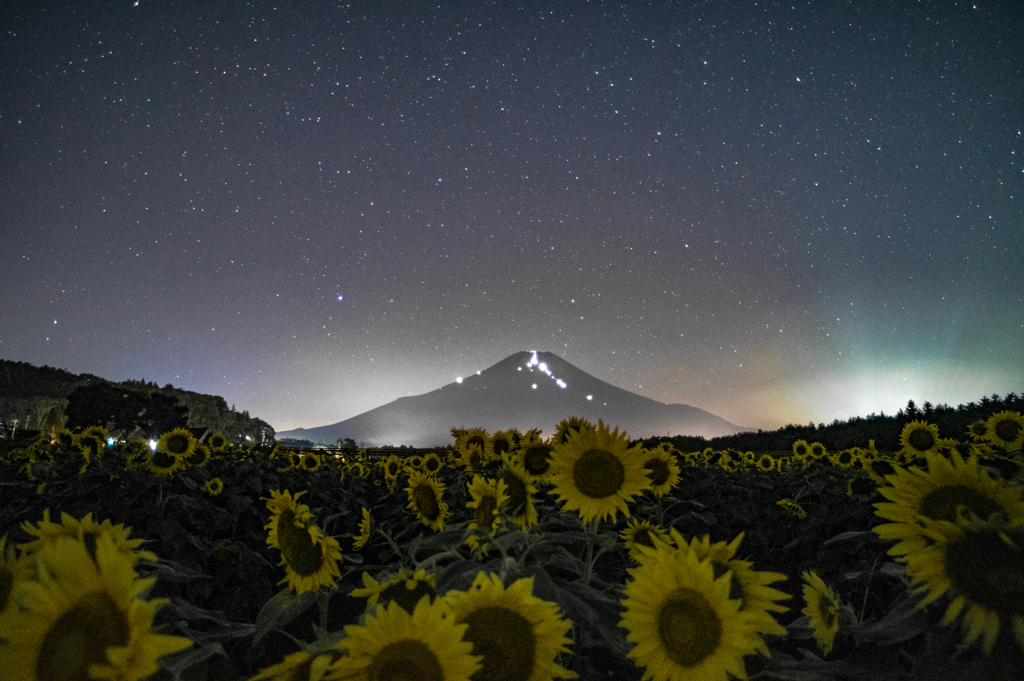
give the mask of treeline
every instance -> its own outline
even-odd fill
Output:
[[[925,421],[938,427],[940,437],[964,441],[969,439],[967,432],[970,425],[1004,411],[1024,412],[1024,396],[1010,393],[1004,396],[996,394],[954,407],[945,404],[935,405],[925,401],[920,407],[912,400],[894,415],[888,416],[882,413],[853,417],[845,421],[835,420],[830,424],[788,425],[773,431],[748,432],[708,439],[690,436],[660,437],[643,440],[645,446],[655,446],[662,442],[670,442],[678,451],[699,451],[709,447],[716,449],[734,449],[740,451],[791,451],[794,443],[799,440],[822,443],[831,451],[839,451],[854,447],[866,447],[871,439],[879,451],[895,451],[900,449],[899,439],[905,425],[912,421]]]
[[[77,374],[47,366],[36,367],[28,363],[0,360],[0,423],[8,433],[18,428],[38,431],[64,427],[73,429],[101,424],[125,438],[153,437],[177,427],[208,428],[237,443],[273,441],[276,432],[269,424],[245,411],[238,412],[221,397],[175,388],[171,383],[161,387],[144,379],[117,383],[89,374]]]

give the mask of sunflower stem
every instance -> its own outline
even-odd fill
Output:
[[[597,519],[593,518],[584,524],[587,539],[586,546],[586,557],[583,577],[583,584],[588,587],[593,573],[594,564],[596,560],[593,549],[597,536]]]
[[[385,538],[392,548],[395,554],[397,559],[401,562],[401,558],[402,554],[401,549],[393,539],[390,534],[381,528],[376,530]]]

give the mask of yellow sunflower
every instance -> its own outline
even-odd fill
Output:
[[[480,472],[486,462],[486,460],[483,449],[475,443],[471,443],[458,448],[458,464],[468,472]]]
[[[43,520],[34,526],[28,521],[23,522],[21,526],[26,533],[38,538],[34,540],[17,546],[25,554],[34,554],[42,548],[62,537],[69,537],[83,542],[92,554],[100,536],[108,536],[120,553],[131,558],[132,564],[140,558],[153,561],[158,559],[155,554],[140,548],[145,539],[130,539],[131,527],[126,528],[123,524],[113,525],[109,519],[105,519],[101,524],[92,519],[92,513],[87,514],[80,520],[64,512],[61,513],[61,524],[51,522],[49,509],[43,509]]]
[[[663,445],[650,450],[642,451],[643,466],[650,481],[651,489],[655,496],[663,496],[672,490],[680,481],[680,469],[671,453],[670,446]]]
[[[359,526],[359,534],[353,539],[353,548],[357,550],[362,549],[370,539],[373,527],[373,519],[369,509],[362,507],[362,519]]]
[[[806,457],[810,452],[810,446],[803,438],[793,442],[792,449],[793,454],[798,457]]]
[[[409,479],[409,487],[405,488],[409,498],[408,508],[414,511],[421,522],[429,528],[438,531],[444,529],[446,519],[449,515],[448,506],[443,500],[444,485],[428,475],[418,471],[412,473]]]
[[[265,529],[269,529],[267,541],[268,545],[281,551],[282,556],[280,564],[285,567],[286,575],[278,584],[287,583],[289,588],[299,593],[318,590],[322,587],[334,588],[336,578],[340,577],[338,562],[342,556],[339,543],[333,537],[327,536],[312,522],[313,516],[308,507],[296,501],[303,491],[293,496],[287,491],[282,493],[276,490],[271,492],[272,498],[267,501],[267,507],[273,514]]]
[[[533,596],[533,577],[519,579],[506,589],[498,576],[480,571],[468,591],[449,591],[443,599],[456,623],[468,625],[463,638],[472,644],[472,652],[482,656],[482,667],[473,678],[506,681],[549,681],[554,678],[576,678],[576,674],[557,664],[556,657],[561,653],[569,653],[570,640],[566,635],[571,627],[571,622],[564,620],[557,605]]]
[[[813,571],[804,571],[803,578],[805,583],[803,589],[804,599],[807,605],[801,612],[809,617],[809,625],[813,633],[818,646],[824,656],[829,655],[840,627],[840,618],[841,602],[837,594]]]
[[[520,441],[521,461],[524,469],[532,481],[547,480],[550,472],[551,457],[554,446],[544,441],[536,433],[532,433]]]
[[[390,486],[396,482],[398,476],[402,469],[401,461],[397,455],[391,454],[384,460],[383,464],[385,475],[385,479]]]
[[[585,428],[572,434],[565,443],[556,445],[553,451],[550,480],[554,486],[550,493],[558,495],[566,511],[577,510],[584,521],[610,517],[614,520],[620,510],[626,517],[630,516],[628,505],[634,497],[651,485],[640,454],[640,445],[630,447],[625,433],[619,433],[618,428],[611,432],[600,420],[599,427],[593,430]]]
[[[649,522],[633,518],[629,522],[625,528],[618,533],[628,551],[631,559],[638,564],[646,554],[638,547],[644,547],[655,550],[673,546],[667,533],[660,527]]]
[[[755,461],[754,465],[757,469],[765,472],[769,472],[776,469],[777,462],[769,453],[762,453]]]
[[[91,457],[100,455],[105,445],[105,440],[101,440],[93,434],[83,433],[74,436],[74,444],[79,450],[82,456],[88,461]]]
[[[929,453],[937,453],[941,442],[937,426],[921,421],[912,421],[903,428],[900,436],[901,454],[910,458],[923,457]]]
[[[367,598],[367,610],[371,610],[379,604],[384,605],[394,602],[407,611],[411,613],[423,596],[428,596],[432,602],[436,595],[436,586],[434,576],[421,569],[413,573],[403,567],[396,574],[379,582],[365,571],[362,576],[364,588],[351,590],[350,597]]]
[[[537,490],[521,465],[515,463],[509,456],[505,454],[504,465],[498,476],[499,480],[505,484],[506,499],[503,510],[513,517],[524,530],[537,523],[538,515],[532,499]]]
[[[189,466],[196,467],[202,467],[209,461],[210,455],[210,450],[205,445],[197,444],[193,451],[189,456],[185,457],[185,461]]]
[[[518,438],[518,434],[513,428],[512,430],[500,431],[496,432],[490,437],[489,448],[485,453],[492,458],[500,458],[504,455],[509,454],[515,449]]]
[[[553,443],[558,444],[565,444],[570,437],[585,430],[595,430],[594,425],[586,419],[578,417],[571,417],[561,421],[556,427],[555,433],[552,439]]]
[[[472,644],[463,638],[467,625],[456,623],[452,617],[444,617],[445,607],[439,602],[431,603],[430,598],[421,598],[411,613],[395,603],[366,616],[364,625],[345,625],[346,638],[338,645],[347,653],[332,665],[324,678],[329,681],[381,681],[387,679],[414,679],[418,681],[469,681],[480,667],[480,657],[472,653]]]
[[[95,438],[100,444],[101,448],[105,446],[109,438],[109,431],[104,427],[99,425],[96,425],[85,428],[81,433],[82,436],[91,437]]]
[[[308,471],[313,471],[319,469],[322,463],[322,460],[319,454],[312,452],[306,452],[299,455],[296,467]]]
[[[474,509],[474,519],[468,526],[466,530],[483,529],[492,535],[500,524],[500,517],[497,511],[507,502],[506,485],[503,480],[489,480],[482,476],[474,476],[468,487],[471,499],[466,505],[469,509]],[[478,536],[472,534],[466,538],[466,544],[474,551],[479,545],[483,554],[487,554],[487,544],[481,542]]]
[[[886,456],[872,456],[868,457],[863,457],[863,469],[877,485],[885,485],[887,477],[896,473],[898,466],[896,461]]]
[[[970,512],[986,521],[993,513],[1002,513],[1013,521],[1024,520],[1024,502],[1020,488],[993,478],[982,468],[974,456],[965,462],[958,452],[953,451],[949,460],[934,452],[927,455],[928,470],[896,468],[896,473],[887,477],[891,486],[880,487],[877,491],[890,501],[874,504],[878,516],[892,522],[876,526],[873,531],[884,539],[899,541],[889,551],[889,555],[904,556],[927,546],[931,542],[924,536],[922,519],[954,522]]]
[[[227,448],[228,442],[226,437],[218,433],[214,433],[207,438],[207,443],[212,451],[221,451]]]
[[[422,458],[421,469],[428,474],[435,475],[442,469],[443,463],[439,455],[434,452],[430,452]]]
[[[99,535],[92,556],[82,541],[63,536],[39,549],[35,554],[38,567],[35,578],[18,580],[10,599],[18,605],[0,617],[0,667],[6,679],[21,681],[100,678],[133,681],[149,676],[159,669],[158,658],[187,648],[193,642],[186,638],[152,633],[154,614],[168,600],[160,599],[145,601],[141,597],[156,579],[138,579],[133,567],[133,559],[120,552],[108,535]]]
[[[729,598],[730,577],[727,573],[716,579],[710,561],[700,561],[694,551],[652,551],[639,566],[628,571],[632,577],[625,587],[623,605],[626,609],[618,626],[628,630],[627,639],[635,645],[628,655],[639,666],[645,668],[644,678],[656,681],[678,681],[684,679],[700,679],[704,681],[726,681],[730,675],[746,679],[743,656],[755,653],[761,640],[754,624],[755,616],[741,610],[741,600]]]
[[[807,513],[800,504],[793,500],[789,499],[781,499],[776,502],[776,504],[789,514],[800,519],[806,519]]]
[[[1020,450],[1024,441],[1024,419],[1019,412],[1004,411],[991,416],[985,423],[985,436],[988,441],[1010,450]]]
[[[929,522],[926,533],[931,543],[907,556],[907,575],[913,580],[915,592],[926,594],[917,607],[924,607],[947,594],[949,598],[949,604],[941,624],[949,625],[963,613],[962,626],[966,633],[965,644],[972,645],[980,639],[983,652],[990,656],[1000,632],[1009,629],[1018,646],[1024,651],[1024,527],[1010,525],[1001,519],[986,522],[975,517],[971,522]]]
[[[481,466],[487,462],[487,452],[491,437],[484,428],[473,428],[462,431],[455,441],[455,448],[464,466],[471,464]]]
[[[168,476],[184,468],[185,464],[185,458],[165,450],[160,450],[159,448],[148,453],[147,460],[147,468],[153,473],[159,476]]]
[[[789,595],[768,585],[774,582],[786,580],[786,576],[782,573],[754,571],[752,562],[736,559],[735,554],[744,536],[742,532],[729,543],[722,541],[712,544],[707,534],[700,538],[693,537],[687,546],[683,541],[683,537],[673,528],[672,536],[677,546],[684,547],[697,555],[698,559],[711,562],[716,579],[730,572],[730,587],[729,598],[741,600],[741,610],[752,614],[756,617],[755,627],[758,634],[787,635],[786,629],[777,623],[770,612],[785,612],[790,609],[777,601],[790,599]],[[767,646],[761,641],[758,646],[758,651],[770,657]]]
[[[321,681],[325,676],[331,664],[341,655],[340,651],[330,650],[319,654],[306,651],[300,651],[289,655],[280,663],[264,669],[248,681]]]
[[[224,488],[224,483],[219,477],[215,477],[206,481],[204,485],[207,492],[212,496],[216,496],[222,493]]]
[[[985,420],[980,420],[972,423],[967,426],[967,432],[974,441],[982,441],[986,440],[987,430],[987,424]]]
[[[181,428],[177,428],[162,434],[158,440],[156,450],[168,453],[180,458],[187,458],[192,452],[198,443],[196,439],[188,430]]]

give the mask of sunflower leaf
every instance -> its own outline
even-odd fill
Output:
[[[293,593],[290,589],[285,589],[274,596],[265,604],[258,614],[254,625],[253,640],[254,645],[272,630],[281,627],[290,622],[311,607],[316,600],[317,594],[313,591],[308,591],[298,594]]]

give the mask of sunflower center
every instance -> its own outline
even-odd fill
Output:
[[[531,447],[525,452],[523,464],[526,470],[532,475],[537,476],[544,475],[548,471],[550,464],[550,447],[544,445]]]
[[[200,466],[206,462],[208,458],[208,452],[203,448],[197,448],[192,454],[187,457],[187,461],[194,466]]]
[[[495,496],[487,495],[480,499],[476,508],[476,523],[478,527],[490,529],[492,526],[496,517],[497,500]]]
[[[957,521],[964,509],[971,511],[980,518],[987,520],[991,514],[1002,510],[1001,506],[989,497],[969,487],[962,485],[946,485],[938,488],[928,493],[922,500],[918,512],[922,515],[934,520]]]
[[[438,519],[441,513],[441,509],[436,496],[430,485],[424,484],[420,484],[413,488],[412,496],[417,510],[423,517],[432,522]]]
[[[13,587],[14,579],[13,570],[5,566],[0,566],[0,612],[3,612],[7,605]]]
[[[473,677],[474,681],[527,681],[533,673],[535,652],[537,643],[533,628],[529,621],[516,611],[501,606],[484,606],[476,609],[463,620],[468,626],[464,638],[473,644],[473,653],[483,656],[482,667]]]
[[[289,567],[296,573],[302,576],[306,576],[316,573],[324,563],[324,553],[321,547],[314,541],[305,527],[295,527],[295,515],[293,511],[286,509],[279,516],[277,531],[277,537],[281,552]]]
[[[168,452],[157,451],[153,453],[152,460],[153,465],[160,469],[169,469],[174,467],[177,462],[177,457]]]
[[[400,468],[398,462],[392,462],[387,465],[387,469],[386,474],[391,477],[396,477],[398,474]]]
[[[502,473],[499,479],[505,482],[508,499],[506,506],[514,516],[523,513],[527,502],[527,489],[525,483],[512,471],[506,469]]]
[[[670,470],[668,466],[663,460],[657,458],[653,458],[644,463],[644,467],[647,471],[647,475],[651,479],[652,485],[657,486],[665,484],[668,479],[670,474]]]
[[[798,456],[802,456],[807,453],[807,449],[806,445],[801,444],[794,447],[794,453]]]
[[[576,462],[573,469],[573,478],[576,488],[584,495],[591,498],[602,499],[617,493],[625,480],[625,472],[621,460],[609,451],[596,448],[588,450],[581,455]]]
[[[908,438],[908,443],[911,448],[919,452],[929,451],[936,445],[934,436],[930,430],[922,428],[917,428],[911,432]]]
[[[88,671],[90,666],[107,664],[107,648],[129,645],[131,628],[127,618],[111,595],[102,590],[84,595],[69,609],[59,616],[47,632],[41,643],[35,669],[35,678],[51,681],[75,681],[92,678]]]
[[[945,572],[956,589],[967,596],[971,601],[997,612],[1012,613],[1018,616],[1024,615],[1024,557],[1020,548],[1005,543],[996,531],[987,530],[979,532],[968,531],[946,546]]]
[[[440,662],[434,652],[422,641],[411,639],[403,639],[387,645],[377,652],[368,668],[367,678],[371,681],[444,681],[444,673]]]
[[[188,437],[182,434],[176,434],[169,437],[166,441],[166,447],[167,451],[173,454],[180,455],[188,451],[190,442]]]
[[[437,472],[440,468],[440,460],[436,457],[432,456],[424,459],[424,467],[427,471],[432,473]]]
[[[480,470],[482,463],[482,457],[479,451],[473,450],[469,455],[467,460],[471,469],[475,471]]]
[[[818,614],[826,629],[831,629],[835,622],[838,609],[837,604],[827,595],[821,592],[817,605]]]
[[[701,593],[693,589],[683,588],[670,595],[658,615],[658,631],[665,653],[673,662],[682,667],[689,668],[697,665],[718,649],[722,634],[721,621],[714,609]]]
[[[498,438],[494,440],[492,444],[494,452],[500,456],[500,455],[509,451],[510,449],[510,445],[509,441],[502,438]]]
[[[881,460],[875,460],[870,463],[870,467],[873,472],[880,477],[884,477],[895,473],[895,469],[893,465],[887,461]]]
[[[429,582],[416,579],[412,588],[408,587],[407,580],[402,580],[383,589],[378,598],[383,602],[394,601],[407,612],[412,614],[419,600],[424,596],[429,596],[431,603],[436,595],[436,590]]]
[[[485,446],[485,442],[484,438],[478,435],[476,435],[467,439],[466,442],[467,447],[474,446],[474,445],[478,447],[482,450]]]
[[[1012,419],[1002,419],[996,423],[993,431],[998,438],[1005,442],[1011,442],[1015,440],[1020,432],[1021,428],[1021,424]]]
[[[652,548],[656,548],[650,531],[645,527],[639,527],[632,537],[632,543],[641,545]]]
[[[317,468],[319,462],[318,461],[315,456],[308,456],[303,458],[302,463],[303,467],[311,470]]]

